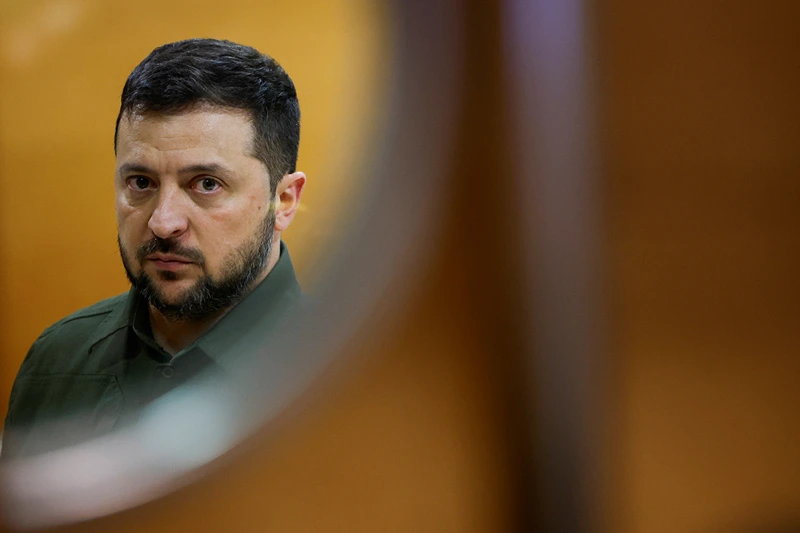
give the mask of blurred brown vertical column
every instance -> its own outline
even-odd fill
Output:
[[[524,350],[528,363],[529,400],[535,470],[531,473],[536,485],[530,503],[537,511],[537,523],[543,531],[570,533],[592,531],[602,527],[603,517],[599,495],[603,408],[600,386],[602,366],[599,357],[603,350],[602,297],[601,218],[595,147],[595,94],[591,12],[588,3],[581,0],[513,0],[506,3],[509,94],[513,97],[514,124],[515,199],[519,237],[514,247],[522,259],[524,274],[518,289],[524,298]]]
[[[467,33],[464,52],[465,64],[461,115],[446,200],[445,236],[437,252],[436,276],[440,277],[434,292],[443,315],[459,321],[460,344],[468,344],[472,350],[464,353],[471,356],[485,378],[483,385],[489,396],[503,461],[497,464],[506,470],[507,524],[511,531],[542,531],[541,517],[533,500],[536,494],[534,438],[537,428],[533,428],[528,353],[525,348],[528,323],[526,294],[521,289],[524,285],[524,245],[517,199],[522,169],[515,158],[514,115],[519,112],[512,101],[507,68],[505,34],[508,29],[507,2],[464,1]]]
[[[465,91],[465,110],[457,175],[470,187],[452,198],[456,213],[449,243],[471,252],[470,240],[482,243],[487,254],[474,258],[465,272],[473,289],[475,330],[484,339],[483,354],[497,383],[503,426],[509,429],[508,451],[515,474],[516,524],[524,531],[586,532],[602,528],[603,511],[599,497],[602,407],[598,358],[603,349],[601,294],[601,223],[595,155],[594,76],[590,9],[582,0],[521,0],[475,5],[480,22],[469,26],[485,38],[469,40],[478,47],[467,51],[469,76],[479,77]],[[465,233],[475,219],[477,204],[493,223]],[[459,253],[455,250],[447,255],[450,262]]]

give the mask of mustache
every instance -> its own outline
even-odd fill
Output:
[[[171,239],[164,239],[156,237],[139,247],[135,255],[140,263],[149,255],[155,253],[174,254],[185,258],[203,267],[205,260],[204,256],[200,250],[186,247]]]

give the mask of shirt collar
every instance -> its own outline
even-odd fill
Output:
[[[199,339],[176,355],[178,357],[196,348],[202,349],[205,353],[225,370],[230,370],[234,354],[244,346],[254,342],[263,343],[277,324],[291,311],[301,294],[291,259],[285,245],[281,240],[279,260],[261,283],[205,332]],[[136,331],[137,336],[154,343],[147,314],[141,312],[147,309],[143,299],[132,286],[123,304],[115,308],[101,324],[91,342],[90,352],[99,341],[124,328],[130,327]]]

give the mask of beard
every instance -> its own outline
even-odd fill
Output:
[[[128,279],[137,291],[146,301],[170,320],[199,320],[231,307],[247,294],[267,266],[271,252],[275,220],[274,210],[270,209],[266,217],[254,236],[233,252],[222,262],[220,279],[213,279],[205,270],[205,258],[200,250],[183,246],[174,240],[155,237],[140,247],[135,254],[140,267],[140,271],[135,275],[118,236],[118,243],[122,260]],[[154,281],[144,270],[145,257],[156,252],[176,254],[191,260],[203,271],[203,275],[174,302],[168,303],[163,293]],[[173,271],[158,271],[156,276],[165,281],[177,280],[179,276]]]

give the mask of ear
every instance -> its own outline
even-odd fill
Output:
[[[296,172],[284,176],[277,186],[275,196],[275,231],[280,232],[284,231],[290,225],[299,206],[301,197],[306,181],[306,177],[304,173],[300,172]]]

